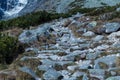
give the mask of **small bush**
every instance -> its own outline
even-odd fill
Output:
[[[22,51],[24,51],[24,50],[21,50],[22,48],[21,48],[22,46],[19,46],[17,38],[11,37],[3,34],[0,34],[0,64],[10,64],[13,61],[13,59],[15,59],[19,53],[22,53]],[[19,48],[21,51],[19,51]],[[21,49],[20,48],[21,48]]]

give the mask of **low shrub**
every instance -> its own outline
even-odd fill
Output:
[[[5,35],[1,33],[0,34],[0,64],[9,64],[16,58],[18,54],[23,52],[25,50],[21,47],[23,46],[19,46],[21,45],[19,44],[17,38],[12,37]]]

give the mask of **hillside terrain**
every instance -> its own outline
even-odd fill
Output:
[[[3,20],[0,21],[0,61],[0,80],[120,80],[120,1],[118,0],[61,0],[10,0],[15,1],[14,6],[15,7],[9,8],[1,7],[0,12],[1,16],[0,16]]]
[[[95,0],[97,1],[91,0],[3,0],[5,1],[1,0],[0,0],[1,2],[1,6],[0,13],[4,15],[3,18],[7,19],[12,18],[23,15],[27,13],[34,12],[42,10],[45,10],[49,12],[65,13],[77,7],[78,9],[78,7],[81,8],[97,8],[107,6],[114,6],[118,4],[119,2],[120,4],[120,1],[118,0]],[[8,3],[6,4],[3,3]]]

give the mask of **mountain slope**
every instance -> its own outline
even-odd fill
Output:
[[[95,0],[97,1],[91,0],[79,0],[81,1],[77,0],[22,0],[16,1],[18,0],[13,0],[13,2],[11,1],[12,2],[6,1],[9,2],[10,6],[6,7],[11,10],[6,11],[6,14],[4,15],[8,15],[7,17],[11,16],[11,15],[13,16],[13,14],[17,14],[15,15],[14,16],[20,16],[25,14],[28,13],[36,11],[45,10],[51,12],[63,13],[67,12],[71,9],[76,8],[74,7],[85,8],[91,8],[95,7],[110,6],[115,6],[115,5],[120,3],[120,1],[118,0],[113,0],[115,1],[111,0]],[[14,9],[11,9],[11,5],[12,7]]]
[[[23,30],[23,32],[19,35],[18,39],[22,44],[26,45],[25,50],[25,52],[21,55],[10,65],[9,69],[10,71],[16,73],[14,74],[3,73],[7,71],[0,72],[0,74],[11,76],[10,78],[16,79],[20,78],[21,79],[25,79],[46,80],[76,80],[87,80],[85,79],[92,80],[107,80],[112,79],[119,80],[120,70],[120,63],[119,65],[120,57],[120,46],[119,41],[120,43],[119,35],[120,37],[120,30],[119,32],[120,26],[120,22],[114,21],[104,21],[94,20],[94,17],[85,16],[80,14],[78,14],[65,19],[61,19],[50,21],[52,22],[42,24],[32,29]],[[10,75],[14,75],[13,77]]]
[[[20,17],[9,20],[4,21],[0,21],[0,31],[1,29],[0,38],[0,58],[2,55],[2,59],[0,61],[0,80],[119,80],[120,78],[120,11],[119,6],[120,8],[119,0],[80,0],[29,0],[25,5],[24,0],[21,0],[24,5],[21,9],[14,10],[17,5],[13,7],[11,11],[13,10],[14,16],[8,16],[8,18],[12,18],[18,16],[22,16]],[[41,10],[47,10],[45,11],[39,11]],[[1,13],[3,11],[1,8]],[[109,1],[114,2],[110,3]],[[14,45],[11,43],[15,43]],[[14,12],[19,11],[16,13]]]

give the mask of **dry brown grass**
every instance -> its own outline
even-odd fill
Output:
[[[39,64],[40,66],[42,63],[41,64],[39,57],[38,59],[34,58],[29,59],[31,58],[27,58],[23,60],[20,59],[24,57],[24,56],[28,57],[32,57],[30,56],[34,57],[35,55],[35,53],[31,52],[25,52],[27,53],[23,53],[23,54],[18,56],[18,58],[14,61],[13,62],[9,67],[10,70],[17,70],[21,67],[26,66],[30,68],[34,71],[36,71],[36,70]]]
[[[11,29],[3,31],[3,33],[7,34],[14,37],[18,37],[19,35],[23,30],[22,28],[15,28]]]
[[[79,22],[85,23],[83,25],[79,25],[79,23],[73,23],[68,26],[68,28],[72,30],[73,33],[78,38],[81,37],[84,32],[83,31],[78,31],[79,29],[81,30],[83,28],[83,29],[86,28],[87,30],[89,30],[87,27],[89,26],[87,26],[89,22],[90,23],[91,21],[96,21],[97,22],[97,26],[92,29],[90,29],[90,31],[92,31],[98,34],[101,34],[102,33],[103,34],[102,32],[99,32],[101,28],[103,27],[103,25],[106,21],[103,22],[102,20],[95,20],[95,17],[92,16],[88,17],[87,16],[86,17],[84,16],[79,18],[76,22],[78,21]],[[86,18],[89,18],[89,20],[86,20]],[[81,23],[80,23],[81,24]]]
[[[120,23],[120,18],[115,18],[113,19],[108,21],[111,22],[116,22]]]
[[[120,55],[118,58],[117,56],[116,63],[116,67],[120,68]]]
[[[51,44],[55,44],[56,42],[56,36],[51,34],[47,37],[46,36],[42,36],[38,37],[37,45],[38,43],[38,45]]]
[[[35,80],[32,76],[24,72],[18,70],[16,71],[17,73],[17,77],[16,75],[15,80]]]
[[[17,74],[14,69],[13,71],[11,70],[2,70],[4,71],[0,71],[0,80],[15,80],[16,78],[16,74]]]
[[[100,62],[99,61],[99,65],[101,69],[108,69],[108,68],[107,64]]]
[[[21,61],[20,59],[24,56],[29,56],[27,57],[34,55],[34,53],[32,52],[25,52],[27,53],[23,53],[23,54],[18,56],[18,57],[9,67],[9,69],[4,71],[5,72],[7,72],[7,74],[1,73],[0,76],[0,80],[35,80],[32,76],[27,73],[23,72],[18,69],[21,67],[26,66],[30,68],[34,71],[35,71],[36,74],[37,72],[38,77],[40,73],[42,76],[42,72],[37,70],[39,69],[37,68],[39,64],[40,66],[42,63],[41,64],[40,59],[26,59]],[[16,75],[12,75],[13,73],[14,71]]]
[[[77,23],[73,23],[69,25],[68,28],[71,29],[73,34],[77,37],[81,37],[81,34],[84,32],[77,32],[77,30],[81,29],[78,27],[80,27]]]

